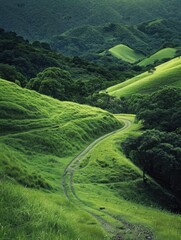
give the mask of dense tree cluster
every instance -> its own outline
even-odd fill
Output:
[[[73,84],[71,80],[71,76],[69,72],[65,70],[63,70],[57,67],[49,67],[51,68],[46,68],[44,71],[37,74],[36,78],[31,79],[27,85],[28,88],[38,91],[40,93],[56,98],[60,100],[67,100],[71,98],[73,93]]]
[[[143,126],[150,129],[154,128],[159,130],[168,131],[179,131],[181,114],[181,89],[177,87],[170,87],[168,86],[149,95],[147,94],[137,94],[127,97],[122,97],[121,100],[122,104],[124,107],[123,111],[129,113],[135,113],[138,120],[142,120]]]
[[[145,131],[142,135],[137,138],[128,138],[123,145],[124,150],[129,157],[143,169],[143,174],[147,173],[153,177],[164,186],[169,189],[173,191],[175,194],[181,198],[181,183],[180,185],[181,179],[181,138],[179,134],[173,133],[168,133],[153,129],[154,130],[149,130]]]
[[[138,137],[129,137],[122,145],[122,146],[127,156],[140,166],[143,170],[143,178],[145,181],[145,174],[147,173],[158,181],[165,187],[173,192],[178,197],[181,199],[181,137],[180,127],[181,111],[181,89],[174,87],[167,87],[154,93],[143,97],[137,96],[133,102],[131,108],[135,108],[137,111],[137,118],[143,122],[143,127],[150,130],[144,131],[142,135]]]
[[[24,75],[27,78],[35,76],[37,73],[47,67],[54,66],[60,66],[60,59],[59,57],[59,62],[47,49],[47,45],[43,43],[39,43],[39,45],[33,46],[35,45],[31,44],[26,40],[25,40],[21,37],[16,35],[16,33],[12,32],[6,32],[2,29],[0,29],[0,62],[2,63],[11,65],[16,67],[17,71]]]

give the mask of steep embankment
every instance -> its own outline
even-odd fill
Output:
[[[1,239],[25,239],[29,238],[34,239],[65,239],[69,240],[78,238],[83,239],[104,239],[105,233],[97,222],[94,226],[89,223],[95,220],[88,214],[76,209],[65,198],[62,187],[60,185],[64,169],[68,163],[84,146],[98,137],[121,126],[119,122],[109,113],[99,109],[68,102],[62,102],[29,90],[23,89],[13,83],[8,82],[4,80],[0,80],[0,114],[1,112],[0,125],[1,133],[0,140],[1,188],[1,213],[0,211],[2,228],[0,233]]]
[[[154,69],[152,69],[131,79],[127,80],[124,82],[111,87],[106,90],[109,94],[118,97],[127,96],[133,94],[139,94],[150,93],[155,91],[165,86],[180,86],[181,68],[181,58],[179,57],[160,65]]]

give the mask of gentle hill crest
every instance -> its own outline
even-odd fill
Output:
[[[122,44],[118,44],[120,45],[115,46],[107,51],[109,52],[115,57],[122,60],[123,61],[130,62],[128,63],[133,63],[139,61],[139,60],[144,58],[144,55],[140,53],[136,53],[134,50],[127,46]]]
[[[137,64],[140,66],[146,66],[154,64],[156,61],[160,61],[165,59],[174,58],[175,55],[177,50],[176,48],[166,48],[162,49],[158,51],[154,54],[149,57],[144,59],[140,62]]]

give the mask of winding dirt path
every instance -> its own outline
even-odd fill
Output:
[[[119,118],[124,124],[124,126],[120,129],[107,134],[97,139],[84,149],[84,150],[71,160],[71,161],[66,167],[63,174],[62,183],[64,193],[67,199],[71,202],[77,207],[85,211],[90,214],[97,219],[98,222],[100,222],[104,229],[108,232],[111,237],[106,238],[108,239],[117,240],[121,239],[122,240],[126,239],[124,237],[118,228],[114,227],[112,223],[111,222],[111,218],[115,223],[115,221],[121,224],[121,227],[123,224],[127,230],[131,232],[132,231],[136,232],[134,230],[135,226],[134,225],[129,223],[122,219],[118,219],[117,217],[110,214],[106,212],[102,212],[101,210],[95,209],[89,206],[79,198],[75,191],[73,179],[74,175],[74,173],[79,166],[81,162],[87,155],[94,148],[102,141],[117,133],[125,130],[131,127],[132,123],[131,121],[125,118]],[[149,238],[147,237],[148,235],[148,231],[145,235],[145,229],[140,229],[139,234],[142,230],[142,232],[145,237],[139,239],[153,239],[151,233],[149,233]],[[105,220],[102,216],[108,215],[107,216],[109,217],[110,221]]]

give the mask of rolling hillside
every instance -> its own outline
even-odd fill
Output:
[[[180,80],[181,74],[181,58],[179,57],[160,65],[154,69],[139,75],[135,77],[117,85],[110,87],[105,91],[109,94],[117,97],[128,96],[128,95],[140,93],[140,94],[149,93],[153,92],[158,89],[168,85],[173,86],[181,86]]]
[[[1,114],[0,125],[0,159],[1,169],[0,173],[1,181],[0,191],[1,191],[0,211],[1,221],[0,238],[3,239],[57,239],[65,239],[69,240],[73,238],[88,239],[103,239],[104,233],[99,224],[93,226],[88,223],[94,221],[90,215],[77,209],[66,199],[61,186],[61,180],[64,169],[69,162],[84,146],[105,133],[119,128],[121,125],[111,114],[102,110],[69,102],[62,102],[29,90],[23,89],[13,83],[8,82],[4,80],[0,80],[0,110]],[[82,217],[84,223],[80,222]]]
[[[120,0],[113,1],[105,0],[80,0],[76,1],[70,0],[33,0],[29,1],[21,0],[15,0],[12,2],[11,0],[3,1],[5,0],[0,0],[0,6],[1,4],[0,13],[1,18],[0,21],[0,26],[8,30],[14,31],[26,38],[33,40],[44,40],[48,39],[52,36],[62,33],[70,29],[87,24],[94,25],[103,25],[110,22],[113,23],[118,23],[122,22],[128,24],[135,24],[155,19],[155,18],[180,19],[180,0],[155,0],[151,1],[147,0],[128,0],[130,1]]]
[[[139,60],[144,58],[144,55],[139,53],[137,53],[132,49],[125,45],[121,44],[118,45],[108,50],[113,56],[117,58],[127,62],[132,63],[139,61]]]
[[[140,62],[139,63],[138,65],[141,66],[147,66],[153,64],[157,61],[164,60],[162,59],[174,58],[174,57],[176,53],[176,49],[174,48],[164,48],[147,58],[146,58]]]
[[[58,51],[62,52],[66,55],[83,55],[85,56],[90,53],[95,55],[105,51],[106,52],[111,48],[117,45],[122,44],[128,46],[133,49],[137,52],[140,52],[148,56],[154,53],[160,49],[167,48],[179,47],[181,43],[181,25],[179,20],[168,19],[162,19],[158,18],[152,21],[148,21],[135,25],[120,23],[109,23],[102,25],[97,26],[95,25],[85,25],[73,28],[61,34],[57,34],[50,39],[50,43],[52,47]]]
[[[59,35],[52,37],[50,43],[53,48],[60,51],[66,55],[85,55],[89,53],[93,53],[95,54],[101,52],[121,43],[130,46],[135,49],[139,49],[147,51],[151,50],[151,46],[149,46],[150,40],[148,36],[135,27],[129,25],[125,25],[120,23],[110,23],[100,26],[95,26],[87,25],[78,27],[67,31]]]
[[[0,236],[2,240],[9,239],[53,239],[57,240],[62,239],[67,240],[74,239],[87,240],[118,239],[122,237],[134,240],[138,237],[142,240],[146,238],[153,239],[155,235],[160,240],[167,236],[173,240],[177,240],[179,235],[180,217],[166,211],[159,210],[160,206],[166,209],[175,204],[175,199],[155,182],[149,178],[149,184],[146,189],[142,182],[142,172],[121,153],[119,143],[131,134],[139,135],[140,124],[133,124],[134,115],[128,115],[114,116],[100,109],[68,102],[62,102],[26,89],[21,88],[15,84],[0,79],[1,92],[0,97],[1,118],[0,123],[1,132],[0,139],[1,183],[0,188],[1,194],[0,209],[1,223]],[[93,140],[104,134],[100,139]],[[112,131],[112,134],[105,134]]]

